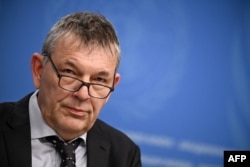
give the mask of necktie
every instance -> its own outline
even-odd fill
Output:
[[[80,143],[82,139],[79,138],[75,140],[70,143],[65,142],[61,140],[56,136],[48,136],[50,137],[46,137],[46,140],[52,143],[56,150],[59,154],[61,158],[61,163],[60,167],[75,167],[75,150],[78,146]]]

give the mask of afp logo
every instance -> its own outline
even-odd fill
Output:
[[[224,167],[250,167],[250,151],[224,151]]]

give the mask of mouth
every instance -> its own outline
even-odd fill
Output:
[[[66,107],[68,112],[73,116],[79,117],[83,117],[88,115],[88,112],[84,110],[72,107]]]

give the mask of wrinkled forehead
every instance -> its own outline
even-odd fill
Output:
[[[71,50],[80,51],[83,49],[86,51],[84,52],[88,51],[89,53],[90,54],[93,50],[102,48],[106,53],[105,55],[110,56],[111,60],[117,61],[116,62],[116,69],[118,68],[119,64],[119,59],[120,55],[118,46],[115,44],[109,43],[111,44],[103,45],[99,43],[100,42],[94,40],[90,41],[87,43],[80,37],[74,34],[70,33],[66,33],[57,40],[54,46],[54,48],[52,53],[53,55],[53,52],[56,52],[64,50]]]

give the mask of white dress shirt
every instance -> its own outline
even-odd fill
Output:
[[[38,89],[31,97],[29,103],[29,113],[30,117],[31,133],[32,158],[32,167],[59,167],[61,162],[61,160],[60,156],[56,151],[52,144],[44,140],[44,137],[53,135],[57,135],[58,136],[56,132],[50,127],[47,125],[43,119],[40,109],[37,102],[37,97]],[[76,158],[76,167],[86,167],[87,165],[86,144],[86,139],[87,133],[86,133],[81,136],[78,136],[83,139],[83,140],[77,148],[75,152]]]

